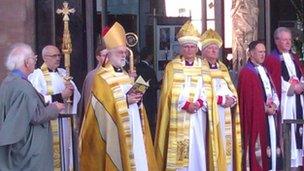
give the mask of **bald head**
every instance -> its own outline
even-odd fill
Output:
[[[61,58],[61,54],[59,50],[56,46],[50,45],[48,45],[44,47],[42,51],[42,57],[44,62],[47,66],[49,69],[54,70],[58,68],[60,64]]]

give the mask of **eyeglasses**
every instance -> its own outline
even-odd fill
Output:
[[[29,58],[34,59],[35,63],[38,59],[37,56],[39,55],[34,55]]]
[[[51,55],[44,55],[48,57],[54,58],[59,57],[60,59],[62,55],[60,54],[55,54]]]

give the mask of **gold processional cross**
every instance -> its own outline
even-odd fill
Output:
[[[72,78],[70,75],[70,55],[72,51],[72,46],[71,37],[69,29],[69,15],[75,12],[76,10],[73,8],[69,8],[69,3],[65,1],[64,0],[62,9],[57,9],[56,13],[58,14],[62,14],[63,16],[64,28],[63,32],[62,47],[62,51],[64,55],[64,64],[66,71],[66,77],[64,78],[66,81],[70,81]],[[67,111],[70,112],[70,107],[72,102],[69,97],[68,101],[67,99],[68,107]]]

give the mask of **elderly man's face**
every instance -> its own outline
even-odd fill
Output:
[[[182,56],[186,59],[190,59],[195,57],[197,52],[198,52],[198,48],[196,44],[190,43],[184,43],[186,44],[182,44],[181,47],[181,51],[180,51]]]
[[[27,58],[26,63],[27,68],[29,73],[32,73],[35,69],[35,67],[37,59],[37,55],[34,54],[34,52],[31,52],[30,56]]]
[[[125,46],[122,46],[118,47],[109,51],[109,59],[111,63],[114,67],[122,67],[126,64],[127,48]]]
[[[278,34],[276,40],[275,38],[275,43],[279,51],[284,52],[289,52],[292,46],[292,37],[290,33],[288,32],[283,31]]]
[[[251,57],[250,57],[252,61],[253,62],[257,64],[261,64],[263,63],[265,59],[266,49],[264,45],[265,44],[260,43],[256,45],[255,49],[250,52]]]
[[[51,46],[47,48],[46,52],[43,57],[43,59],[45,63],[49,69],[54,70],[59,67],[61,59],[61,54],[58,48],[54,46]]]
[[[211,59],[215,60],[218,59],[219,49],[219,47],[215,44],[211,44],[209,45],[203,49],[203,57],[208,58],[206,59]]]

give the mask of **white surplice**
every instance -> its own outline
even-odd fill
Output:
[[[276,130],[274,116],[272,115],[268,115],[269,133],[270,138],[271,156],[272,167],[271,171],[276,171],[276,148],[277,150],[276,143]],[[265,92],[267,98],[271,98],[276,105],[277,106],[279,106],[279,100],[277,95],[273,89],[271,85],[271,82],[268,77],[264,68],[260,65],[259,64],[256,68],[260,75],[263,85]]]
[[[213,78],[212,85],[214,89],[215,87],[215,92],[217,97],[220,96],[222,96],[224,100],[222,101],[225,101],[225,96],[228,95],[228,96],[233,97],[235,96],[231,91],[228,86],[225,80],[224,79],[216,78],[214,80]],[[230,110],[230,108],[225,108],[221,105],[216,105],[218,106],[219,122],[220,120],[221,136],[224,144],[224,148],[226,151],[226,140],[225,119],[225,110]],[[229,163],[227,163],[227,171],[233,171],[233,149],[231,152],[231,162]],[[218,70],[216,69],[211,69],[211,72]],[[232,132],[230,133],[232,136]],[[232,131],[232,129],[230,130]]]
[[[65,162],[66,170],[71,170],[73,167],[73,160],[72,137],[71,132],[72,132],[70,120],[71,119],[65,118],[62,119],[63,125],[63,134],[64,140],[63,138],[64,146]],[[40,93],[44,96],[46,103],[49,103],[54,102],[51,95],[48,94],[47,88],[47,84],[45,78],[41,69],[36,69],[33,73],[29,75],[28,79],[33,85],[39,93]],[[53,94],[52,95],[60,93],[65,89],[64,81],[64,76],[66,76],[66,72],[65,70],[61,68],[57,68],[58,72],[49,72],[51,78]],[[76,86],[73,81],[71,81],[74,87],[73,98],[73,103],[71,109],[72,114],[76,114],[77,110],[77,105],[80,99],[80,94]],[[61,113],[67,113],[67,111],[64,111]],[[67,104],[66,106],[66,110],[67,110]]]
[[[148,171],[148,165],[147,158],[144,141],[141,118],[139,110],[139,107],[137,103],[136,103],[129,105],[128,111],[130,120],[130,127],[132,136],[133,148],[134,159],[136,170],[137,171]],[[125,85],[120,85],[123,91],[125,95],[132,86],[131,84],[123,84]],[[124,74],[122,73],[115,73],[118,74]]]
[[[289,89],[291,85],[288,81],[285,81],[282,76],[281,78],[282,84],[281,101],[281,105],[282,123],[284,119],[296,119],[296,97],[295,95],[289,96],[287,95]],[[295,135],[296,125],[292,124],[291,127],[291,167],[295,167],[302,166],[303,149],[299,150],[296,147],[296,139]],[[290,54],[288,53],[283,53],[283,59],[284,61],[290,77],[296,76],[296,72],[295,65]],[[304,109],[304,101],[303,96],[302,94],[300,98],[302,109]]]
[[[182,92],[179,98],[178,109],[183,110],[181,109],[185,104],[186,103],[190,93],[190,89],[195,89],[194,102],[199,99],[200,99],[204,102],[204,106],[197,111],[196,113],[190,114],[190,125],[189,132],[190,130],[189,151],[189,162],[188,167],[177,169],[177,171],[195,171],[199,170],[202,171],[206,171],[207,162],[206,157],[206,138],[205,140],[206,134],[206,108],[207,106],[205,94],[203,86],[202,78],[203,77],[199,78],[197,85],[190,83],[191,78],[186,76],[186,81],[183,88],[181,92]]]

